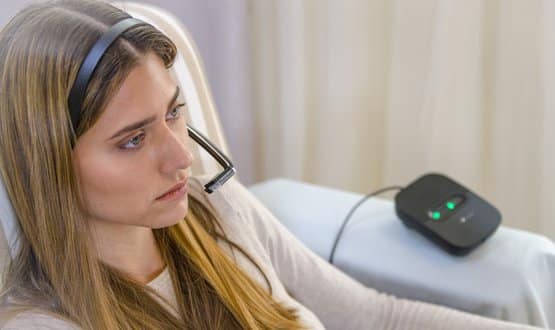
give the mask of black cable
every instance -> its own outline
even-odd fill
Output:
[[[343,222],[337,234],[330,254],[329,262],[333,265],[333,260],[336,249],[340,238],[344,230],[347,223],[354,212],[361,204],[369,198],[391,190],[401,190],[405,187],[399,186],[389,186],[391,187],[386,187],[370,193],[365,196],[351,209],[346,217]]]

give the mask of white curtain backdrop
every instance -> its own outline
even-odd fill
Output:
[[[537,232],[555,240],[555,2],[550,0],[160,0],[144,0],[168,10],[180,17],[191,32],[200,49],[234,162],[244,183],[248,184],[276,177],[285,177],[362,193],[392,184],[406,184],[429,171],[445,173],[490,201],[502,211],[505,225]],[[18,3],[0,0],[0,20],[2,24],[29,0]]]
[[[502,211],[505,225],[532,231],[555,238],[555,58],[555,2],[548,0],[307,0],[250,1],[253,60],[254,109],[256,113],[259,145],[256,153],[258,180],[281,176],[363,193],[391,184],[407,184],[421,175],[431,171],[444,173],[486,198]]]

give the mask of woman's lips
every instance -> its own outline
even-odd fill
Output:
[[[187,179],[182,182],[169,189],[167,192],[160,196],[155,199],[159,201],[166,200],[171,200],[176,199],[184,195],[187,191],[187,185],[188,179]]]

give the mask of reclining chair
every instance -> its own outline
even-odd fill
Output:
[[[373,197],[358,209],[344,233],[337,249],[334,265],[365,285],[400,297],[430,302],[489,317],[548,328],[555,327],[555,244],[545,237],[519,230],[502,227],[487,241],[466,257],[456,257],[446,254],[419,234],[405,227],[396,216],[392,202]],[[277,178],[247,187],[284,225],[311,249],[323,258],[328,259],[334,239],[346,214],[362,195],[282,178]],[[153,24],[166,33],[178,46],[179,54],[172,69],[188,101],[188,123],[203,134],[232,160],[211,96],[198,52],[188,32],[174,16],[154,6],[126,2],[117,4],[133,16]],[[19,234],[17,222],[3,186],[0,181],[0,268],[4,266],[15,250],[15,239]],[[190,147],[196,159],[189,174],[194,175],[220,172],[219,164],[207,153],[192,142]],[[240,180],[240,172],[230,180]]]

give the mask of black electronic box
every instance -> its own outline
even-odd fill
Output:
[[[501,214],[495,207],[468,189],[442,174],[431,173],[420,177],[398,193],[395,197],[395,204],[396,212],[405,225],[416,230],[451,254],[460,256],[466,255],[492,235],[501,223]]]

